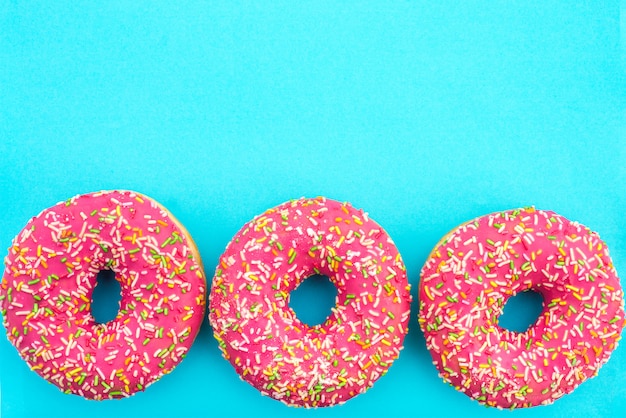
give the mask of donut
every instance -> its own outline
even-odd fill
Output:
[[[209,319],[223,357],[229,361],[241,378],[266,395],[290,406],[309,407],[322,407],[340,404],[370,388],[385,373],[399,354],[408,325],[411,297],[404,264],[396,247],[387,233],[364,212],[353,208],[350,204],[318,197],[312,199],[304,198],[284,203],[256,217],[236,233],[219,260],[209,296]],[[312,326],[303,323],[289,306],[290,293],[308,277],[315,274],[326,275],[337,289],[336,303],[324,323]]]
[[[206,283],[200,258],[189,234],[172,215],[152,199],[131,191],[104,191],[76,196],[45,210],[29,221],[10,246],[0,287],[0,308],[9,340],[32,370],[64,392],[96,400],[123,398],[143,390],[169,372],[184,358],[198,331],[205,314]],[[90,308],[98,273],[106,268],[113,271],[121,289],[120,309],[115,319],[105,323],[96,323]]]
[[[580,224],[550,211],[539,210],[529,207],[486,215],[464,224],[450,232],[434,249],[422,269],[419,290],[419,323],[434,363],[441,377],[456,389],[482,404],[499,408],[518,408],[549,404],[572,391],[588,378],[595,376],[617,345],[625,325],[623,293],[606,245],[595,232]],[[508,299],[514,295],[529,290],[539,293],[543,299],[543,309],[537,320],[524,332],[515,332],[499,327],[498,320]]]

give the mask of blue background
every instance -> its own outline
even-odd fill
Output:
[[[499,1],[303,2],[137,2],[133,1],[69,2],[0,0],[0,248],[6,248],[30,217],[61,200],[80,193],[113,188],[135,189],[159,200],[184,223],[199,246],[209,278],[224,247],[237,230],[254,215],[293,197],[323,195],[364,208],[395,240],[405,260],[415,300],[421,266],[437,240],[457,224],[489,212],[528,205],[554,210],[599,232],[611,250],[617,270],[626,276],[626,168],[624,38],[620,39],[620,7],[619,2]],[[414,301],[410,331],[400,358],[372,389],[342,406],[311,411],[292,409],[263,396],[239,378],[220,354],[206,321],[185,362],[145,392],[123,401],[91,402],[63,394],[32,372],[4,338],[0,338],[0,411],[3,418],[27,416],[202,416],[496,416],[508,413],[485,408],[444,384],[434,370],[416,319],[418,300]],[[626,410],[626,346],[623,342],[597,376],[551,406],[513,412],[518,417],[616,416]]]

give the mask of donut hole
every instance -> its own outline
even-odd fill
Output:
[[[120,310],[121,292],[120,282],[116,280],[114,271],[110,270],[101,270],[97,275],[96,285],[92,294],[91,313],[96,323],[101,324],[106,323],[116,318]]]
[[[336,305],[337,289],[327,276],[319,274],[315,274],[304,279],[296,289],[290,293],[289,306],[295,313],[298,319],[305,324],[311,326],[315,326],[324,323],[331,313],[331,309]]]
[[[528,330],[530,326],[534,324],[543,310],[544,304],[543,296],[539,293],[532,290],[528,290],[516,294],[510,297],[505,304],[503,312],[498,321],[499,326],[507,330],[515,332],[524,332]]]

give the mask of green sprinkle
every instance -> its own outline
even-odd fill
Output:
[[[609,321],[609,324],[612,324],[620,320],[620,318],[619,317],[615,317]]]
[[[135,248],[131,249],[129,251],[128,250],[129,254],[134,254],[140,251],[140,248]]]
[[[276,242],[276,245],[279,250],[282,251],[284,247],[282,245],[280,242]]]
[[[150,338],[145,338],[142,344],[145,346],[146,345],[150,342]]]
[[[292,264],[294,261],[296,257],[296,251],[294,250],[289,258],[288,263],[288,264]]]

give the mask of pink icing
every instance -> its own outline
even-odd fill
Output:
[[[30,368],[65,392],[79,395],[89,399],[108,399],[126,397],[144,389],[174,368],[185,356],[197,333],[204,315],[206,284],[202,269],[190,246],[190,240],[167,212],[147,197],[128,191],[112,191],[81,195],[57,204],[31,219],[14,240],[5,261],[5,270],[0,289],[0,307],[9,339]],[[97,273],[104,269],[113,269],[121,286],[120,310],[115,320],[97,325],[89,310]]]
[[[385,231],[362,211],[338,202],[320,197],[287,202],[256,217],[236,234],[220,258],[210,294],[209,317],[221,350],[241,377],[264,394],[290,405],[312,407],[339,404],[368,389],[380,376],[384,375],[401,350],[409,319],[411,297],[404,264],[395,246]],[[326,275],[337,288],[336,306],[324,324],[310,326],[303,324],[289,307],[289,295],[304,279],[316,273]]]
[[[443,379],[462,392],[486,405],[504,408],[526,407],[550,403],[573,390],[586,379],[595,375],[616,347],[625,324],[623,292],[606,246],[595,232],[552,212],[526,208],[487,215],[463,225],[451,232],[433,251],[421,272],[419,321],[434,363]],[[529,288],[540,293],[544,299],[544,309],[534,325],[521,334],[498,327],[498,319],[508,298]]]

